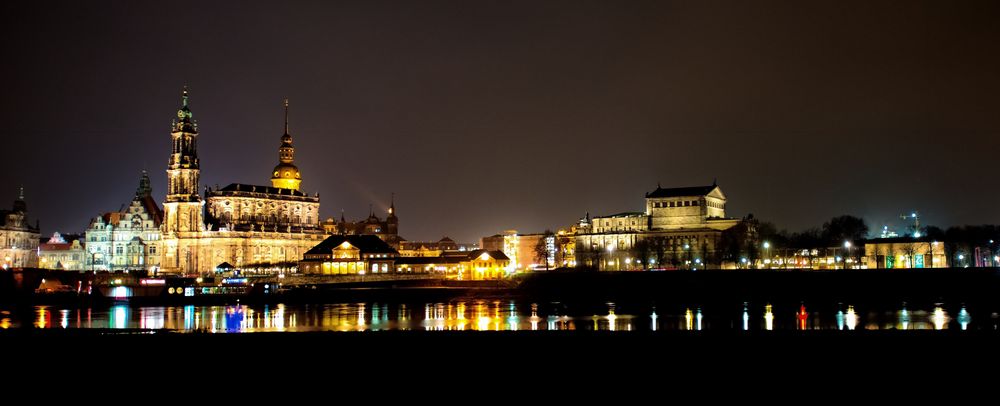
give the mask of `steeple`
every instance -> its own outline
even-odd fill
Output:
[[[13,205],[13,212],[19,212],[23,213],[27,211],[26,207],[26,203],[24,199],[24,186],[19,187],[18,196]]]
[[[193,115],[189,108],[189,99],[187,86],[184,86],[182,93],[182,105],[177,114],[177,120],[174,122],[173,131],[179,131],[196,132],[197,125],[193,119]]]
[[[292,144],[292,138],[289,131],[288,110],[289,105],[287,97],[284,101],[284,111],[285,115],[284,130],[279,148],[279,164],[274,168],[271,179],[273,187],[286,189],[299,190],[301,182],[301,176],[299,170],[294,164],[294,148]]]
[[[140,179],[139,185],[136,191],[135,197],[138,199],[142,199],[143,198],[151,195],[151,184],[150,179],[146,170],[142,170],[142,175]]]
[[[387,234],[395,235],[398,234],[398,219],[396,215],[396,211],[394,205],[394,194],[393,192],[390,199],[390,206],[388,210],[388,215],[386,219]]]
[[[174,123],[171,134],[172,142],[172,150],[167,169],[168,181],[167,202],[192,201],[201,201],[198,192],[200,169],[197,153],[197,126],[190,111],[188,90],[186,85],[182,92],[182,106],[177,112],[177,119]]]

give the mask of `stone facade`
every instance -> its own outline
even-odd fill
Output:
[[[77,236],[63,236],[57,232],[47,241],[40,244],[38,249],[39,261],[39,267],[45,269],[55,269],[73,271],[85,271],[90,269],[88,263],[90,255],[86,250],[83,242],[83,237]]]
[[[87,254],[84,260],[84,269],[99,271],[144,270],[151,272],[158,271],[162,252],[160,228],[164,214],[151,195],[150,179],[144,170],[135,195],[125,211],[106,213],[93,219],[85,232]]]
[[[40,239],[40,232],[38,223],[30,224],[27,214],[27,208],[24,198],[23,187],[19,192],[17,200],[15,200],[11,210],[0,210],[0,253],[0,260],[4,269],[15,268],[37,267],[39,262],[37,251]]]
[[[645,212],[628,212],[607,216],[589,217],[583,218],[576,230],[573,262],[608,270],[620,270],[665,267],[663,263],[657,264],[654,256],[670,258],[671,266],[681,265],[691,268],[712,267],[721,232],[736,225],[740,220],[726,217],[725,211],[726,197],[718,186],[714,184],[709,186],[674,188],[658,188],[645,195]]]
[[[301,175],[293,163],[294,154],[287,122],[287,102],[285,130],[279,150],[279,164],[272,173],[272,186],[232,184],[224,188],[206,189],[204,198],[198,194],[200,170],[196,146],[198,131],[188,105],[188,95],[185,89],[182,100],[182,105],[172,131],[173,147],[167,170],[168,191],[164,205],[163,242],[161,264],[163,272],[176,273],[207,273],[226,262],[240,268],[254,267],[271,269],[292,266],[310,249],[326,237],[319,223],[319,196],[309,196],[299,190]]]

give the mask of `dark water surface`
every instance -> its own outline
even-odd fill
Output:
[[[709,331],[816,330],[998,330],[998,313],[989,309],[970,309],[960,303],[943,303],[915,306],[900,303],[896,306],[843,303],[776,305],[769,303],[746,303],[735,305],[672,305],[666,306],[601,303],[568,304],[557,302],[533,302],[506,299],[502,300],[454,300],[443,302],[390,303],[380,302],[309,304],[266,304],[211,306],[140,306],[125,304],[97,307],[32,306],[21,308],[0,308],[0,328],[71,329],[160,329],[222,333],[264,332],[358,331],[404,330],[423,331],[538,331],[551,330],[628,331],[705,330]]]

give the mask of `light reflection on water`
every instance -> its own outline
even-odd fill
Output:
[[[904,303],[899,308],[887,311],[845,304],[827,308],[811,305],[808,311],[805,302],[796,307],[746,303],[728,312],[710,306],[705,310],[700,306],[650,307],[645,311],[609,303],[584,309],[573,309],[561,303],[520,303],[509,300],[469,300],[463,301],[411,304],[377,302],[297,305],[173,306],[139,306],[118,305],[107,308],[64,309],[48,306],[35,306],[28,324],[36,329],[61,328],[161,329],[220,333],[237,332],[372,331],[389,330],[452,331],[522,331],[569,330],[634,331],[686,330],[690,331],[740,329],[744,331],[759,330],[886,330],[996,329],[998,325],[996,313],[991,313],[991,323],[976,325],[966,306],[961,305],[953,318],[943,303],[927,308],[915,308]],[[0,329],[23,327],[18,313],[0,308]]]

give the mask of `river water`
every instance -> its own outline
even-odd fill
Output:
[[[90,308],[65,308],[57,306],[36,306],[26,309],[0,308],[0,328],[77,329],[160,329],[222,333],[272,332],[414,330],[419,331],[469,330],[484,331],[599,330],[604,331],[723,330],[738,331],[794,330],[996,330],[1000,324],[997,312],[979,309],[975,315],[962,304],[937,304],[922,306],[870,306],[841,303],[816,305],[778,306],[767,303],[747,303],[735,306],[666,306],[596,303],[572,305],[556,302],[533,302],[510,300],[456,300],[447,302],[419,303],[380,303],[276,304],[212,306],[137,306],[125,304]]]

